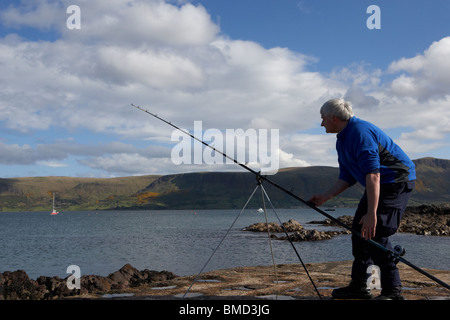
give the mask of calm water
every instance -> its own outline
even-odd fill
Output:
[[[96,212],[63,212],[56,216],[52,216],[47,212],[0,212],[0,272],[22,269],[33,279],[41,275],[67,277],[66,269],[70,265],[79,265],[82,275],[89,274],[106,275],[119,269],[128,262],[138,269],[163,270],[171,271],[178,275],[191,275],[199,272],[220,242],[241,210],[216,210],[200,211],[178,210],[176,211],[118,211]],[[205,271],[239,266],[262,265],[272,265],[270,249],[266,233],[242,232],[242,228],[256,222],[265,222],[264,214],[252,210],[246,210],[239,217],[234,226],[206,267]],[[450,262],[450,238],[419,236],[408,234],[398,234],[393,237],[393,243],[404,246],[407,252],[405,258],[417,266],[449,270]],[[331,261],[352,260],[349,234],[325,241],[294,243],[305,263]],[[310,220],[322,220],[326,218],[311,209],[276,210],[282,222],[295,218],[306,227],[319,229],[318,225],[306,225]],[[299,263],[298,259],[289,243],[285,241],[272,241],[276,263]],[[353,214],[353,209],[337,209],[332,215],[336,217],[345,214]],[[269,211],[269,221],[277,221],[276,215]]]

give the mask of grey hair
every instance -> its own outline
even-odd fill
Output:
[[[354,116],[352,109],[351,103],[341,98],[336,98],[338,99],[333,99],[329,100],[323,104],[321,108],[320,113],[326,116],[335,116],[341,120],[343,121],[347,121],[348,120]]]

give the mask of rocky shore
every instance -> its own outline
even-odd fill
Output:
[[[152,271],[146,270],[140,271],[128,264],[106,277],[90,275],[81,277],[80,289],[68,290],[67,285],[68,278],[62,279],[55,277],[40,277],[36,280],[29,279],[25,271],[5,272],[0,275],[0,300],[39,300],[70,299],[107,300],[111,299],[130,300],[178,300],[182,299],[211,300],[235,299],[244,300],[266,299],[289,300],[319,300],[317,293],[308,278],[301,264],[287,264],[277,265],[275,269],[271,266],[240,267],[213,271],[201,274],[199,278],[194,282],[195,276],[179,277],[167,271]],[[322,298],[326,300],[331,299],[331,291],[335,288],[347,285],[350,280],[351,261],[340,261],[324,263],[306,264],[308,270]],[[414,270],[403,264],[398,264],[404,289],[403,295],[409,300],[450,300],[450,291],[440,286],[433,281]],[[431,274],[448,283],[450,282],[450,271],[425,269]],[[373,289],[371,293],[375,296],[380,294],[379,289]]]
[[[416,207],[408,207],[405,211],[398,232],[409,233],[413,233],[419,235],[450,236],[450,206],[423,205]],[[323,226],[331,226],[343,229],[339,231],[329,231],[307,230],[296,220],[290,220],[280,225],[274,222],[267,223],[256,223],[244,228],[243,231],[260,232],[267,232],[267,228],[271,233],[271,238],[279,240],[288,240],[285,234],[279,236],[274,233],[284,233],[283,226],[292,241],[314,241],[327,240],[342,234],[348,234],[352,233],[330,219],[327,219],[319,221],[310,221],[309,224],[317,224]],[[353,217],[348,215],[336,218],[350,227],[352,225]]]
[[[94,275],[85,275],[80,278],[80,289],[69,289],[70,285],[67,285],[69,276],[64,279],[57,277],[49,277],[41,276],[35,280],[29,278],[25,271],[19,270],[11,272],[7,271],[0,274],[0,300],[45,300],[94,294],[113,292],[119,292],[151,283],[172,280],[178,276],[168,271],[152,271],[147,269],[140,271],[128,264],[117,271],[111,274],[106,277]]]

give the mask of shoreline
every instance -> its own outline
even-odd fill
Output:
[[[177,300],[183,299],[198,300],[321,300],[306,274],[301,264],[282,264],[276,265],[276,274],[273,265],[263,266],[237,267],[211,271],[203,273],[193,282],[197,275],[183,276],[177,276],[167,271],[154,271],[146,270],[140,271],[128,264],[106,277],[87,275],[81,277],[81,288],[71,290],[67,288],[68,277],[62,280],[57,277],[40,277],[36,280],[29,279],[24,271],[6,272],[0,275],[0,300],[52,300],[56,299],[71,300]],[[323,300],[332,300],[331,293],[334,288],[348,285],[350,279],[351,261],[335,261],[331,262],[305,264]],[[403,285],[403,294],[407,300],[450,300],[450,291],[404,264],[399,262],[398,266]],[[450,283],[450,271],[442,270],[424,269],[446,283]],[[372,296],[380,295],[379,289],[372,289]]]
[[[135,295],[127,297],[114,296],[108,297],[96,297],[102,299],[135,299],[142,300],[165,299],[182,299],[185,294],[184,299],[201,300],[222,300],[226,299],[261,300],[320,300],[314,288],[306,274],[301,264],[281,264],[276,266],[276,274],[273,265],[263,266],[239,267],[212,271],[201,274],[198,280],[194,283],[195,276],[180,277],[172,280],[142,287],[129,292]],[[323,300],[332,300],[331,293],[334,288],[349,285],[352,261],[337,261],[333,262],[305,264]],[[404,264],[398,264],[402,279],[404,290],[403,294],[407,300],[450,300],[450,291],[446,289]],[[450,271],[425,269],[445,282],[450,283]],[[371,292],[375,296],[380,295],[380,290],[375,289]],[[186,292],[191,284],[192,286],[187,295]]]

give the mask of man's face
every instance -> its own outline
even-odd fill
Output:
[[[327,133],[337,133],[339,132],[337,128],[337,118],[332,116],[326,116],[323,114],[321,114],[322,121],[321,126],[325,127]]]

